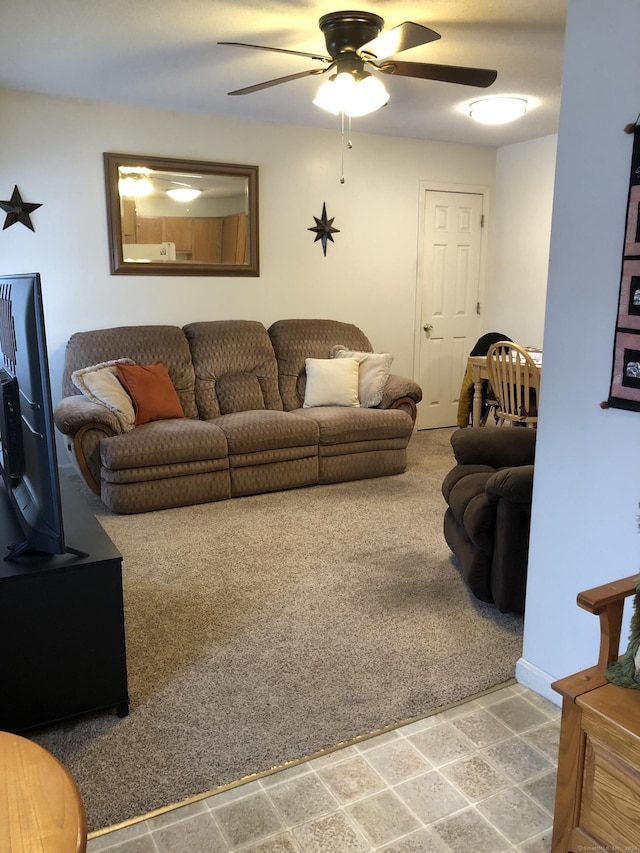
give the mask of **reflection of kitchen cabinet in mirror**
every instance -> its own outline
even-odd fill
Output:
[[[104,158],[107,187],[107,200],[112,274],[259,276],[258,245],[258,167],[110,153],[105,153]]]

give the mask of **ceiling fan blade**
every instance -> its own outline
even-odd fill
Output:
[[[380,64],[373,63],[379,70],[387,74],[447,82],[485,88],[491,85],[497,79],[497,71],[488,69],[474,68],[447,65],[413,62],[391,61]]]
[[[313,75],[324,74],[329,69],[321,69],[315,68],[313,69],[278,78],[229,92],[228,95],[243,95],[255,92],[290,81]]]
[[[411,22],[405,22],[381,34],[358,49],[359,54],[370,54],[374,57],[379,59],[394,55],[400,52],[440,39],[440,34],[424,26]]]
[[[260,50],[282,53],[309,58],[329,63],[332,62],[330,57],[304,52],[286,49],[242,43],[224,41],[226,42],[218,42],[219,45],[227,45]]]

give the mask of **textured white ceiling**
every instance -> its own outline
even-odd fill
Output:
[[[338,119],[313,106],[312,99],[323,78],[307,77],[249,95],[230,97],[228,91],[322,65],[302,57],[217,45],[218,41],[235,41],[326,54],[323,35],[317,26],[320,15],[353,8],[353,2],[341,5],[335,0],[244,0],[95,0],[2,0],[0,14],[0,86],[20,90],[306,126],[335,127]],[[440,32],[441,40],[401,53],[403,60],[493,68],[498,71],[497,81],[488,89],[387,76],[383,79],[392,97],[388,105],[373,115],[354,120],[354,131],[496,146],[556,133],[559,112],[566,0],[430,0],[426,3],[381,1],[355,7],[381,15],[387,29],[409,19]],[[464,102],[490,94],[516,94],[532,99],[533,106],[522,120],[499,127],[480,126],[459,109]]]

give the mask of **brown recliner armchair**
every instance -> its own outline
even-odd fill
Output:
[[[502,427],[498,429],[459,429],[451,435],[451,442],[457,465],[446,475],[441,489],[448,506],[444,519],[444,533],[447,543],[456,557],[471,592],[480,600],[495,603],[501,612],[524,612],[536,431],[521,427]]]

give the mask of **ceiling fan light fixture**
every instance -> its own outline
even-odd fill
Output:
[[[138,198],[150,195],[153,191],[153,186],[149,178],[143,175],[130,173],[120,177],[118,186],[120,195],[124,197]]]
[[[356,78],[352,72],[341,72],[324,81],[312,103],[335,115],[343,113],[351,117],[366,115],[384,106],[389,101],[389,95],[381,81],[367,73],[361,74]]]
[[[526,99],[518,97],[504,96],[484,98],[471,102],[468,106],[468,111],[471,118],[476,121],[486,124],[500,124],[507,123],[523,116],[527,112],[528,103]]]
[[[195,199],[201,195],[201,190],[186,187],[182,188],[175,188],[166,190],[168,196],[177,201],[182,202],[188,202]]]
[[[335,115],[337,115],[344,110],[344,106],[356,84],[354,78],[351,73],[342,72],[338,74],[333,75],[322,84],[319,89],[313,102],[313,104]]]
[[[350,116],[355,117],[369,114],[383,107],[389,100],[389,94],[380,80],[368,74],[357,82],[354,94],[350,100],[348,108],[344,111]]]

